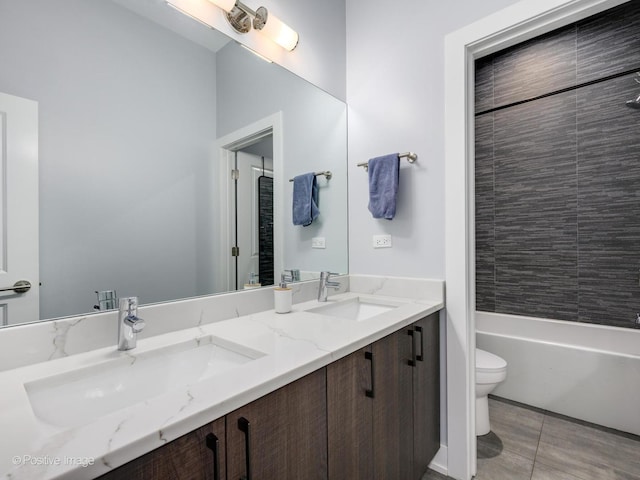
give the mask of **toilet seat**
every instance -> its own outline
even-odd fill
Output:
[[[491,353],[480,349],[476,349],[476,384],[487,384],[498,383],[502,381],[506,378],[507,362],[500,357]]]

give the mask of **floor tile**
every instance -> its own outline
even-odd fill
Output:
[[[589,480],[640,480],[640,445],[639,441],[562,419],[547,415],[544,421],[536,460],[545,465],[561,471],[568,472],[582,479]]]
[[[492,432],[502,441],[503,448],[512,452],[520,455],[529,459],[534,459],[536,454],[543,423],[544,414],[522,407],[490,398],[489,403],[490,420]]]
[[[451,477],[446,476],[435,471],[430,469],[428,469],[426,473],[423,476],[421,480],[449,480]]]
[[[501,454],[504,450],[504,446],[501,438],[492,431],[489,434],[477,437],[477,458],[482,459],[493,458]]]
[[[545,465],[540,463],[541,462],[536,461],[534,465],[533,476],[532,474],[531,480],[585,480],[568,473],[567,473]]]
[[[507,450],[503,450],[501,454],[493,458],[477,459],[477,469],[476,480],[530,480],[533,467],[533,460],[518,455]]]

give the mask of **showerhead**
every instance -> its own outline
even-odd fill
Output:
[[[630,108],[640,110],[640,95],[638,95],[638,97],[634,100],[629,100],[626,102],[626,106]]]

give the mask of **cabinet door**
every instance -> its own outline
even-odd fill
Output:
[[[225,419],[221,418],[181,437],[126,464],[100,477],[103,480],[221,480],[226,479],[225,458]]]
[[[227,415],[227,472],[229,480],[294,479],[322,480],[327,478],[326,370],[324,368],[259,399]]]
[[[373,413],[374,479],[386,480],[411,479],[413,472],[412,462],[413,453],[413,368],[410,364],[412,357],[412,329],[405,328],[376,342],[372,346],[374,369],[375,393],[373,404]]]
[[[373,433],[372,429],[373,397],[366,395],[374,388],[372,375],[371,348],[366,347],[327,366],[327,411],[328,433],[328,472],[330,480],[369,480],[373,478]]]
[[[414,405],[413,409],[414,423],[414,473],[412,478],[419,479],[426,471],[430,462],[437,452],[440,446],[440,419],[439,338],[439,313],[435,313],[414,324],[418,356],[414,373]]]

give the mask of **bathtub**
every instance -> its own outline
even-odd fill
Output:
[[[640,435],[640,330],[483,312],[476,312],[476,337],[477,347],[499,355],[508,362],[507,379],[495,389],[495,395],[565,415],[633,434]]]

